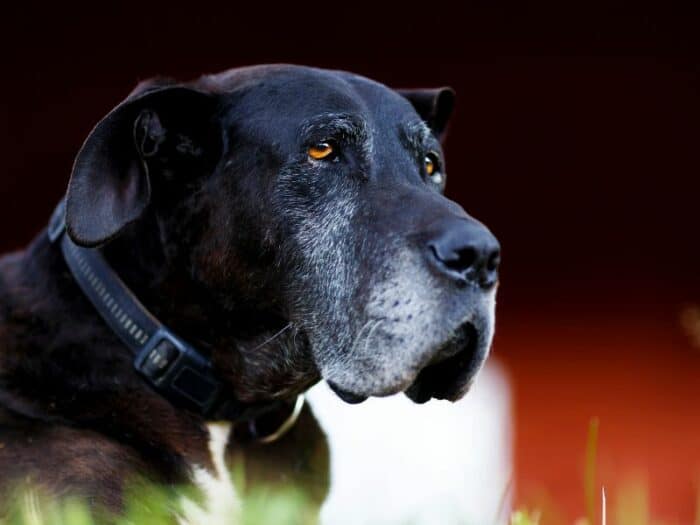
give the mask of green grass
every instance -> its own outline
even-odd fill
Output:
[[[57,500],[41,496],[35,490],[25,490],[18,493],[9,512],[0,517],[0,525],[99,525],[106,523],[117,525],[169,525],[178,523],[176,518],[182,515],[182,507],[173,498],[171,493],[155,488],[141,488],[138,493],[128,496],[123,514],[116,516],[107,516],[103,513],[96,513],[83,501],[72,499]],[[207,519],[205,523],[195,522],[199,525],[311,525],[316,523],[315,509],[307,504],[302,494],[295,492],[274,492],[260,490],[251,494],[243,501],[239,516],[216,520]],[[616,497],[616,504],[607,517],[607,523],[618,525],[671,525],[670,523],[652,519],[649,511],[648,493],[644,484],[636,482],[620,489]],[[521,510],[511,513],[509,525],[548,525],[552,523],[539,510]],[[603,508],[596,506],[593,521],[588,518],[582,518],[568,525],[597,525],[603,523],[601,513]],[[700,513],[693,524],[700,525]],[[470,525],[465,522],[447,525]],[[499,524],[470,524],[475,525],[503,525]]]
[[[59,500],[47,497],[34,489],[25,489],[17,491],[10,509],[4,515],[0,515],[0,525],[100,525],[104,523],[115,525],[169,525],[178,523],[178,518],[184,518],[186,512],[180,502],[180,498],[173,497],[173,491],[141,486],[126,497],[124,511],[119,515],[110,515],[104,512],[95,511],[84,501],[73,498]],[[310,525],[316,523],[315,511],[306,502],[302,494],[294,491],[280,491],[273,493],[261,490],[252,492],[245,500],[238,515],[215,518],[207,518],[206,522],[196,521],[197,525],[257,525],[261,524],[288,525]]]
[[[96,515],[85,502],[75,499],[58,500],[40,496],[34,491],[24,491],[16,497],[14,506],[5,517],[0,517],[0,525],[99,525],[106,523],[117,525],[169,525],[178,523],[177,517],[181,515],[182,509],[163,493],[154,488],[128,500],[123,514],[115,516]],[[317,520],[299,493],[275,493],[260,492],[252,495],[244,501],[240,515],[233,521],[213,521],[209,519],[199,525],[222,525],[226,524],[255,525],[308,525],[315,524]],[[519,511],[512,514],[509,525],[540,525],[538,512]],[[453,525],[469,525],[463,523]]]
[[[0,516],[0,525],[99,525],[106,523],[117,525],[168,525],[178,523],[178,518],[186,514],[182,496],[188,496],[190,501],[202,507],[207,505],[191,488],[178,491],[140,484],[125,495],[124,511],[119,515],[111,515],[93,510],[86,502],[71,498],[59,500],[46,497],[36,489],[17,489],[10,508]],[[618,488],[612,508],[607,508],[604,489],[598,485],[596,474],[599,422],[594,418],[589,426],[583,484],[583,496],[587,515],[575,521],[576,525],[672,525],[655,519],[650,515],[648,491],[645,484],[637,480]],[[238,511],[215,519],[201,519],[188,522],[199,525],[312,525],[317,522],[316,507],[308,503],[302,492],[286,489],[257,488],[246,491],[242,486],[245,495]],[[550,518],[548,511],[519,509],[511,514],[508,525],[564,525],[564,520]],[[700,525],[700,490],[698,490],[697,511],[694,525]],[[499,524],[469,524],[463,522],[449,525],[503,525]]]

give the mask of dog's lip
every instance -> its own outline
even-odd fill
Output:
[[[458,327],[446,343],[437,351],[432,359],[422,367],[413,380],[401,387],[397,386],[388,392],[369,394],[361,394],[350,391],[330,380],[326,381],[329,386],[340,399],[350,404],[358,404],[375,395],[382,397],[403,391],[413,402],[420,404],[427,402],[432,398],[441,399],[446,399],[454,401],[462,397],[469,387],[472,378],[480,363],[479,340],[479,334],[475,326],[469,322],[465,322]]]
[[[331,381],[327,381],[329,386],[339,398],[349,404],[358,404],[363,402],[368,399],[368,396],[356,394],[343,389],[333,382]]]
[[[479,336],[473,324],[467,322],[460,326],[451,340],[445,347],[426,367],[422,369],[411,385],[406,389],[405,393],[413,402],[421,404],[426,402],[433,398],[455,400],[459,399],[468,388],[470,378],[477,367]]]

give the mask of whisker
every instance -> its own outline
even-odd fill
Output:
[[[276,333],[266,340],[252,349],[251,351],[256,351],[272,342],[293,326],[292,321]]]
[[[370,341],[374,332],[383,322],[383,320],[379,319],[381,320],[377,320],[373,327],[370,329],[366,338],[365,341],[364,350],[366,356],[367,352]]]
[[[354,354],[359,342],[362,340],[362,335],[365,329],[366,328],[370,326],[371,322],[371,320],[365,323],[359,331],[357,335],[354,340],[349,352],[349,356]]]

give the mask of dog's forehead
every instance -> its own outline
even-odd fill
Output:
[[[397,92],[384,85],[372,80],[352,73],[299,66],[280,65],[276,66],[261,66],[233,70],[207,79],[208,87],[212,87],[230,102],[227,117],[233,122],[245,121],[275,123],[280,126],[298,129],[301,124],[324,114],[345,114],[354,115],[366,121],[370,127],[380,128],[417,118],[411,104]]]

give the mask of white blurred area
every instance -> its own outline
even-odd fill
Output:
[[[323,383],[311,390],[307,398],[328,437],[331,455],[331,489],[321,514],[322,525],[488,525],[507,522],[510,507],[509,482],[512,472],[511,416],[510,391],[505,370],[491,359],[480,374],[472,390],[459,402],[432,401],[423,405],[415,405],[402,394],[384,399],[370,399],[359,405],[346,405]]]

